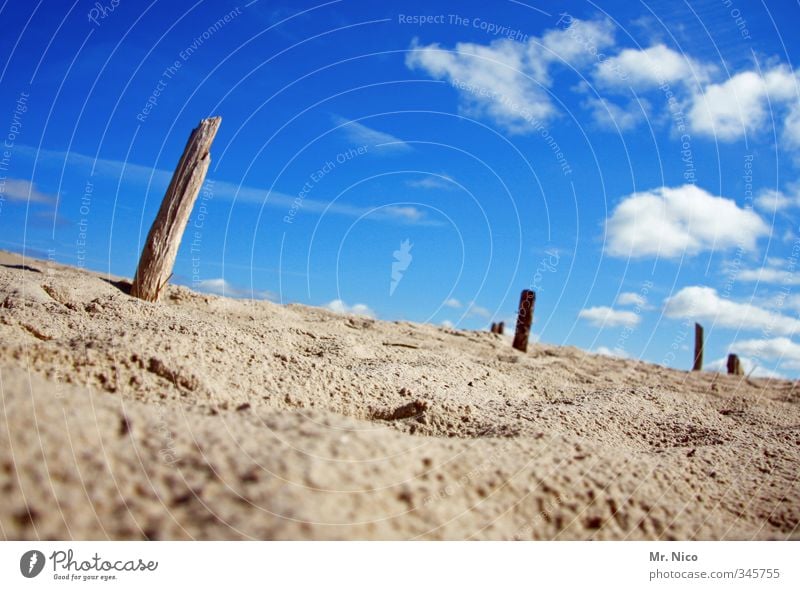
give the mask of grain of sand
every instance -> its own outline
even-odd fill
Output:
[[[591,355],[574,348],[534,344],[522,355],[498,335],[402,322],[384,322],[303,306],[221,298],[170,285],[158,305],[128,297],[125,284],[81,270],[4,253],[0,254],[0,490],[0,535],[11,539],[796,539],[800,517],[800,392],[794,382],[678,371],[636,361]]]

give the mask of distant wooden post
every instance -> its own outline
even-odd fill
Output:
[[[491,333],[497,333],[497,324],[493,322],[491,325],[490,330]]]
[[[523,352],[527,351],[529,335],[533,317],[535,301],[535,292],[527,289],[522,291],[520,299],[515,335],[513,343],[514,348]]]
[[[204,180],[210,164],[210,148],[221,122],[221,117],[213,117],[202,120],[192,132],[162,202],[158,213],[151,227],[142,251],[131,288],[131,295],[147,301],[157,301],[164,287],[171,276],[177,252],[194,204]]]
[[[727,363],[727,371],[729,375],[735,375],[740,376],[744,374],[744,373],[739,357],[735,354],[728,354]]]
[[[695,322],[695,342],[694,361],[692,371],[701,371],[703,363],[703,351],[704,347],[703,334],[703,327],[699,324]]]
[[[498,323],[496,327],[496,333],[503,335],[504,333],[504,322],[502,321]]]

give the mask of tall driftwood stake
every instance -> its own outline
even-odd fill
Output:
[[[736,354],[729,354],[727,360],[727,370],[728,374],[733,375],[741,376],[744,372],[739,358]]]
[[[491,333],[497,333],[497,324],[493,322],[491,325],[490,330]]]
[[[692,371],[701,371],[703,363],[703,350],[704,346],[703,337],[703,327],[699,324],[695,322],[695,346],[693,367]]]
[[[527,351],[529,335],[533,317],[535,301],[535,292],[531,290],[522,290],[519,306],[515,335],[513,343],[514,348],[523,352]]]
[[[163,288],[170,278],[181,239],[210,164],[210,148],[221,122],[221,117],[213,117],[202,120],[192,132],[162,202],[158,213],[151,227],[142,251],[131,289],[131,295],[147,301],[157,301]]]
[[[498,334],[503,335],[504,333],[504,322],[502,321],[497,324],[496,329]]]

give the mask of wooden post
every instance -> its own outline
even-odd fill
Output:
[[[502,321],[498,323],[496,327],[496,330],[498,334],[503,335],[504,333],[504,322]]]
[[[210,148],[221,122],[221,116],[203,119],[191,133],[162,202],[158,213],[151,227],[142,251],[131,288],[131,295],[147,301],[157,301],[164,287],[171,276],[177,252],[194,204],[204,180],[210,164]]]
[[[527,289],[522,291],[520,299],[515,335],[512,347],[525,353],[527,350],[528,340],[533,317],[535,301],[535,292]]]
[[[490,330],[491,333],[497,333],[497,324],[493,322],[491,325]]]
[[[727,371],[729,375],[735,375],[740,376],[744,374],[744,373],[739,357],[735,354],[728,354],[727,363]]]
[[[701,371],[703,363],[703,350],[704,346],[703,337],[703,327],[699,324],[695,322],[695,347],[693,367],[692,371]]]

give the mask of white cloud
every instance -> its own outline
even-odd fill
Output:
[[[339,116],[333,116],[334,121],[354,144],[365,146],[377,146],[402,151],[410,150],[411,146],[406,142],[390,134],[376,130],[356,121],[349,120]]]
[[[486,46],[469,43],[458,43],[453,50],[446,50],[435,44],[423,47],[413,46],[406,60],[407,67],[423,69],[434,78],[447,80],[459,89],[463,109],[467,114],[489,118],[512,133],[522,133],[533,130],[530,119],[547,119],[554,114],[555,110],[543,88],[545,82],[542,71],[535,71],[537,67],[529,63],[525,45],[509,40],[497,40]]]
[[[463,305],[458,299],[454,298],[449,298],[444,302],[444,306],[456,309],[463,307]]]
[[[800,207],[800,183],[795,182],[788,185],[786,191],[771,189],[765,189],[760,191],[756,196],[754,200],[755,205],[761,209],[768,212],[777,211],[782,211],[793,208]]]
[[[611,349],[607,347],[603,346],[599,346],[594,350],[594,354],[618,358],[624,358],[622,359],[630,358],[630,355],[620,348]]]
[[[630,101],[624,108],[603,98],[589,97],[581,105],[589,111],[594,121],[600,128],[613,131],[628,131],[644,120],[649,110],[649,103],[641,98],[640,102]]]
[[[782,269],[767,267],[756,269],[742,269],[736,276],[739,280],[747,282],[755,282],[771,284],[792,285],[800,285],[800,274],[796,272],[792,272]]]
[[[263,290],[255,290],[239,288],[233,285],[223,278],[215,278],[202,280],[192,285],[197,291],[233,298],[245,298],[275,300],[274,294],[269,291]]]
[[[798,206],[799,202],[796,196],[788,196],[783,191],[777,190],[762,190],[754,199],[755,206],[766,211],[781,211]]]
[[[55,196],[39,191],[29,180],[9,178],[4,180],[0,178],[0,196],[10,201],[14,201],[49,204],[54,204],[56,200]]]
[[[755,71],[746,71],[738,73],[721,83],[710,84],[704,87],[701,93],[694,96],[687,116],[695,133],[703,134],[727,141],[738,139],[746,133],[758,133],[769,127],[768,110],[797,101],[798,96],[797,77],[788,67],[781,65],[767,71],[762,75]],[[788,118],[784,132],[791,138],[800,138],[795,132],[800,132],[797,107],[793,106]]]
[[[753,304],[736,302],[720,296],[714,288],[702,286],[690,286],[682,289],[665,301],[665,313],[667,317],[711,322],[716,326],[745,330],[761,330],[789,336],[800,330],[800,320],[764,309]]]
[[[707,80],[710,70],[709,66],[702,64],[683,54],[673,50],[662,44],[657,44],[645,49],[625,49],[618,54],[599,63],[593,76],[598,83],[608,87],[630,87],[640,91],[678,82],[688,82],[693,80],[700,82]]]
[[[490,310],[484,307],[478,305],[473,301],[468,304],[466,314],[470,316],[486,318],[491,318],[493,314]]]
[[[796,102],[790,107],[789,112],[784,122],[784,127],[782,137],[784,141],[789,147],[796,148],[800,147],[800,101]]]
[[[536,131],[535,121],[544,121],[555,115],[556,111],[546,90],[551,84],[549,69],[562,60],[572,65],[580,65],[593,59],[597,51],[613,44],[613,26],[608,21],[584,21],[572,19],[567,28],[549,30],[541,38],[533,37],[525,44],[507,39],[496,40],[488,45],[469,43],[457,43],[451,51],[436,44],[421,46],[414,42],[406,59],[406,67],[424,70],[433,78],[449,81],[459,90],[463,109],[467,114],[487,117],[511,133],[527,133]]]
[[[616,310],[610,307],[602,306],[583,309],[579,312],[579,318],[586,319],[593,325],[599,327],[612,327],[619,326],[632,327],[637,325],[640,320],[640,316],[632,311],[624,311]]]
[[[692,133],[713,137],[722,141],[731,141],[741,138],[745,133],[760,134],[771,128],[773,118],[783,124],[781,137],[785,145],[791,148],[800,147],[800,90],[797,73],[784,64],[762,71],[748,70],[736,73],[726,80],[712,82],[720,69],[712,64],[700,61],[673,50],[661,43],[645,49],[624,49],[616,55],[602,61],[595,67],[594,80],[601,86],[614,89],[652,90],[668,83],[674,95],[671,112],[685,111]],[[596,117],[602,116],[596,105],[589,103]],[[632,127],[631,118],[623,119],[625,123]]]
[[[457,188],[457,185],[452,182],[452,178],[446,175],[427,175],[420,179],[407,181],[407,185],[414,188],[420,188],[434,190],[453,190]]]
[[[624,198],[606,222],[607,240],[607,252],[613,256],[634,257],[659,256],[669,258],[714,249],[723,249],[740,246],[747,250],[754,250],[758,238],[769,234],[769,227],[756,213],[738,207],[733,200],[713,195],[694,185],[684,185],[676,188],[663,187],[649,191],[634,193]]]
[[[450,50],[436,43],[422,46],[414,40],[406,60],[407,67],[423,70],[436,79],[448,81],[459,89],[462,110],[469,115],[487,117],[511,133],[532,133],[557,112],[548,92],[553,84],[551,73],[562,62],[581,71],[591,69],[593,79],[599,87],[616,90],[654,91],[665,84],[670,85],[669,115],[674,118],[679,112],[693,134],[713,137],[723,141],[733,141],[747,133],[764,134],[774,117],[782,127],[780,138],[788,148],[800,148],[800,90],[797,73],[786,65],[776,65],[762,72],[755,69],[739,71],[723,81],[719,79],[721,69],[712,63],[696,59],[660,43],[641,49],[628,47],[616,52],[613,23],[602,20],[586,21],[567,19],[569,27],[548,30],[540,37],[531,37],[525,44],[504,38],[488,44],[458,43]],[[583,102],[598,125],[625,130],[633,128],[647,113],[595,97]],[[585,92],[584,84],[578,84],[579,92]]]
[[[538,58],[546,63],[557,59],[573,66],[583,65],[595,59],[597,51],[613,46],[614,42],[614,26],[612,22],[605,20],[589,21],[571,18],[566,28],[550,29],[543,34],[540,41],[541,45],[548,51],[542,51],[536,42],[529,43],[529,51],[534,54],[540,54]]]
[[[381,209],[377,209],[375,215],[379,217],[385,215],[392,218],[412,223],[421,222],[426,218],[425,212],[414,206],[389,206]]]
[[[449,320],[446,319],[441,322],[441,326],[442,326],[446,328],[450,328],[450,329],[454,328],[454,323]]]
[[[626,305],[631,305],[640,307],[644,307],[647,301],[645,297],[639,293],[631,292],[624,292],[619,294],[617,298],[617,304],[625,306]]]
[[[773,360],[780,362],[790,368],[796,369],[800,368],[800,345],[785,337],[778,337],[769,339],[755,339],[736,342],[730,346],[730,351],[739,355],[744,355],[751,357]]]
[[[776,306],[781,307],[785,307],[791,309],[795,311],[800,312],[800,294],[786,296],[780,295],[775,299]]]
[[[347,315],[357,315],[371,318],[375,318],[376,316],[375,312],[365,304],[359,303],[349,306],[342,299],[337,299],[327,303],[324,307],[327,309],[336,313]]]

